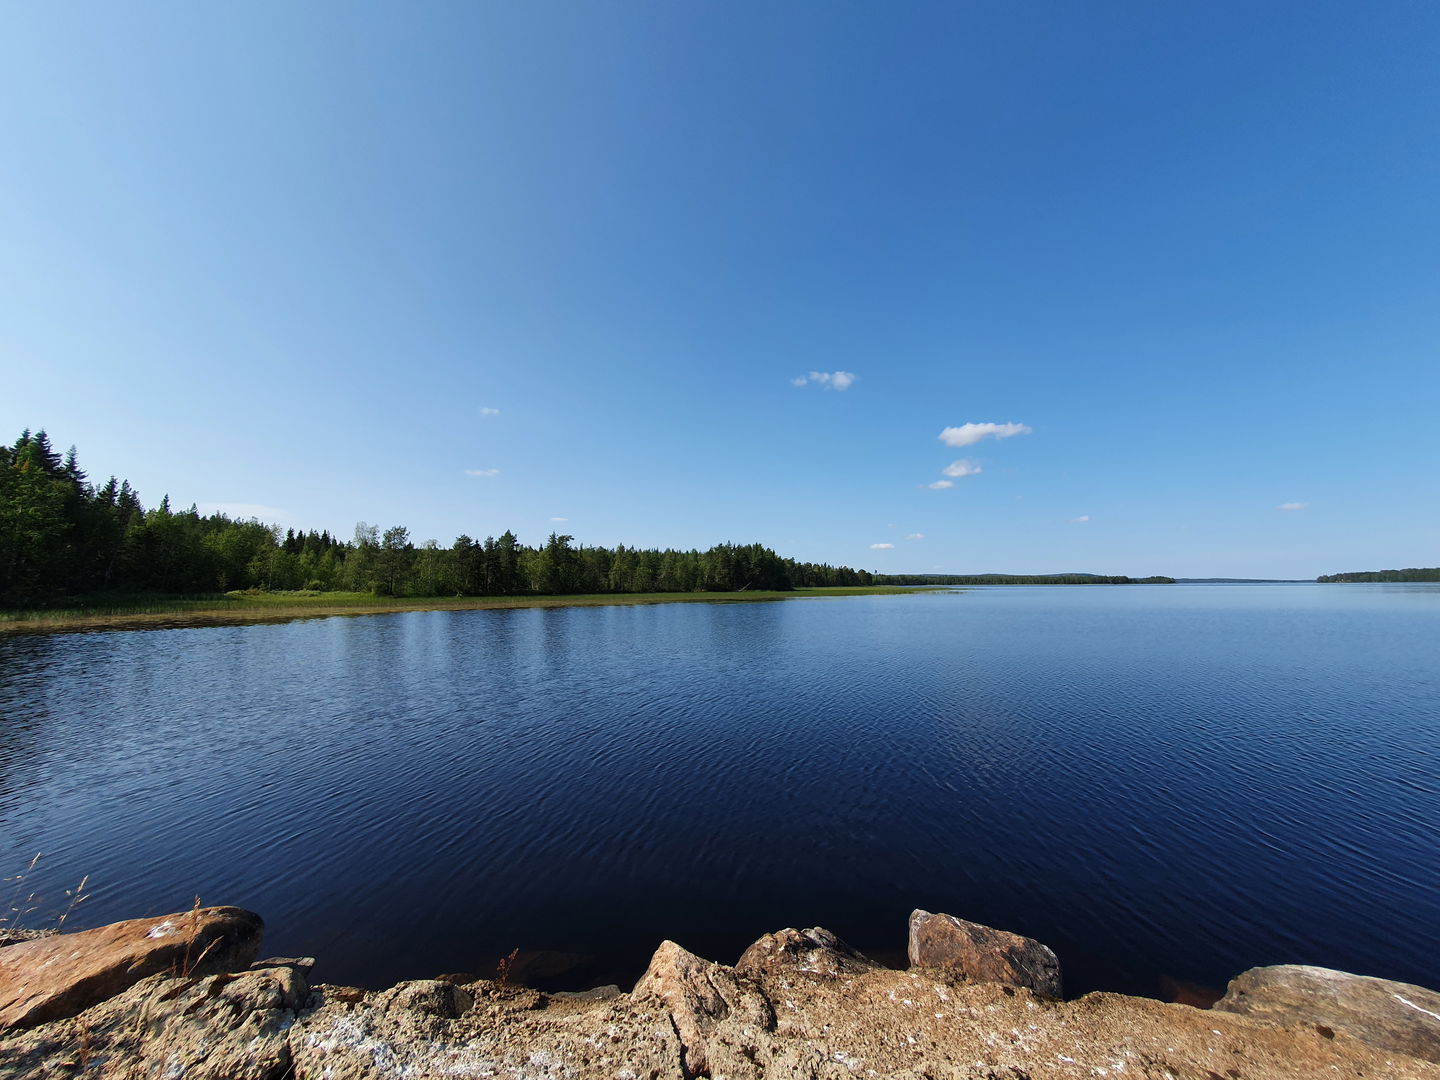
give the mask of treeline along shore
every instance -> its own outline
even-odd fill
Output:
[[[1440,567],[1412,568],[1375,571],[1349,572],[1319,576],[1316,580],[1320,583],[1366,583],[1389,582],[1440,582]]]
[[[248,589],[358,592],[390,597],[499,596],[764,590],[773,591],[873,584],[869,571],[784,559],[762,544],[719,544],[706,551],[577,546],[571,536],[552,533],[542,546],[524,545],[511,530],[479,541],[463,534],[447,548],[430,539],[416,546],[404,525],[384,529],[361,522],[349,541],[323,531],[282,531],[261,522],[171,508],[168,497],[149,510],[127,480],[91,484],[74,451],[59,455],[44,432],[24,432],[12,446],[0,446],[0,608],[63,606],[98,596],[209,594]]]
[[[970,585],[1170,583],[1173,579],[1078,574],[1034,575],[883,575],[844,566],[795,561],[759,544],[720,543],[705,551],[577,545],[572,536],[552,532],[542,545],[526,545],[511,530],[480,540],[461,534],[447,548],[430,539],[416,545],[406,527],[358,524],[349,540],[324,531],[284,530],[257,520],[172,509],[168,496],[147,510],[136,488],[113,476],[99,485],[90,481],[73,448],[61,455],[44,431],[24,431],[12,445],[0,445],[0,610],[12,612],[90,609],[159,613],[151,601],[198,603],[217,598],[231,605],[245,594],[279,595],[308,608],[318,601],[352,604],[366,599],[571,597],[577,599],[731,593],[753,596],[800,591]]]

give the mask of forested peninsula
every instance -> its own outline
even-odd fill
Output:
[[[384,529],[361,522],[349,541],[322,531],[284,531],[259,521],[171,508],[168,497],[148,510],[127,480],[90,484],[73,447],[62,457],[44,432],[24,432],[12,446],[0,446],[0,608],[64,606],[98,596],[215,594],[234,590],[345,591],[393,597],[452,597],[686,592],[773,591],[873,584],[869,571],[785,559],[760,544],[719,544],[706,551],[577,546],[572,536],[552,533],[541,546],[523,545],[511,530],[479,541],[463,534],[447,548],[430,539],[416,546],[404,525]]]
[[[1429,568],[1410,568],[1395,570],[1352,572],[1318,576],[1316,581],[1320,583],[1404,582],[1440,582],[1440,566]]]

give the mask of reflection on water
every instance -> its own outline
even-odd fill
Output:
[[[1425,983],[1440,939],[1440,671],[1440,587],[1337,585],[1023,588],[814,602],[412,613],[267,625],[0,639],[0,872],[8,876],[45,850],[34,884],[55,894],[90,873],[89,923],[187,907],[194,897],[260,910],[270,927],[267,951],[320,955],[322,979],[373,984],[455,970],[485,971],[515,947],[561,983],[633,979],[662,937],[728,962],[760,933],[787,925],[826,925],[861,947],[898,957],[911,907],[948,911],[1040,937],[1060,953],[1070,990],[1216,986],[1252,964],[1301,961]]]

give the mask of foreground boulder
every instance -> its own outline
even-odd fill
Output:
[[[1440,994],[1414,985],[1311,966],[1279,965],[1249,969],[1229,983],[1226,995],[1212,1008],[1287,1026],[1306,1025],[1328,1038],[1339,1032],[1380,1049],[1402,1053],[1440,1064]]]
[[[479,979],[462,987],[465,998],[447,997],[436,982],[405,983],[382,993],[322,986],[312,995],[309,1008],[288,1031],[292,1070],[283,1080],[453,1080],[458,1077],[575,1080],[579,1078],[675,1078],[696,1075],[682,1066],[682,1047],[671,1018],[657,999],[555,1000],[539,992]],[[231,1080],[225,1074],[193,1073],[184,1080]],[[463,1013],[448,1015],[467,1003]]]
[[[803,930],[788,928],[763,936],[747,949],[736,964],[735,971],[753,978],[777,977],[798,973],[830,978],[858,975],[881,967],[824,928],[814,927]]]
[[[995,983],[1024,987],[1052,997],[1063,997],[1060,964],[1054,952],[1036,940],[947,915],[916,909],[910,917],[908,956],[912,967],[945,973],[968,982]]]
[[[734,968],[704,960],[671,942],[663,943],[632,994],[548,994],[511,983],[460,977],[409,982],[381,991],[308,984],[309,958],[264,960],[247,970],[206,976],[158,973],[76,1016],[0,1032],[0,1080],[96,1075],[113,1080],[435,1080],[474,1077],[511,1080],[721,1080],[844,1080],[883,1076],[901,1080],[1117,1080],[1440,1080],[1440,1064],[1375,1045],[1307,1016],[1299,1024],[1099,992],[1069,1002],[1012,984],[967,981],[935,969],[892,970],[871,963],[821,927],[765,935]],[[1410,1012],[1440,1014],[1436,994],[1400,984],[1383,984]]]
[[[55,935],[0,948],[0,1028],[22,1028],[73,1016],[124,991],[149,976],[166,971],[197,976],[246,968],[258,955],[264,923],[257,914],[234,907],[212,907],[148,919],[130,920],[87,931]]]
[[[671,941],[664,941],[655,953],[646,972],[635,986],[632,996],[638,1001],[652,999],[661,1003],[670,1015],[682,1047],[682,1064],[689,1076],[709,1075],[712,1068],[709,1038],[724,1021],[733,1018],[740,1028],[767,1029],[774,1027],[775,1017],[771,1005],[750,980],[736,971],[702,959]]]
[[[170,1077],[207,1080],[279,1080],[292,1075],[289,1029],[310,995],[303,968],[282,964],[238,973],[186,978],[165,974],[153,975],[113,998],[75,1017],[42,1025],[0,1040],[0,1080],[96,1075],[112,1080]]]

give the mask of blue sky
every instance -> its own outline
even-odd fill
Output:
[[[586,543],[691,546],[757,539],[795,557],[894,571],[1064,571],[1281,576],[1440,562],[1440,169],[1440,7],[1427,3],[527,3],[8,5],[0,13],[0,432],[43,426],[96,476],[128,476],[144,496],[349,535],[356,521],[408,525],[415,540],[515,531],[529,543],[558,528]]]

